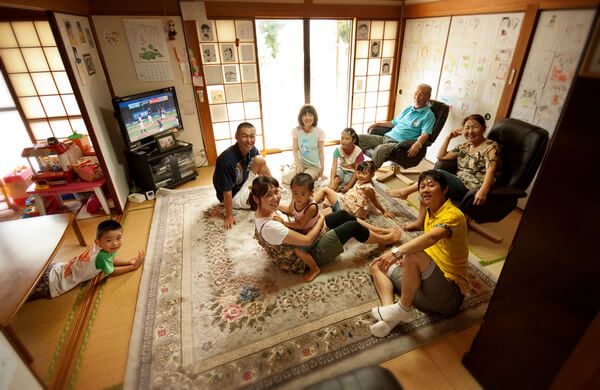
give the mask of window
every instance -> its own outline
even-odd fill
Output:
[[[48,21],[0,22],[0,56],[10,83],[23,113],[32,137],[37,142],[52,137],[63,139],[74,133],[87,134],[87,129],[85,125],[58,49],[51,30]]]

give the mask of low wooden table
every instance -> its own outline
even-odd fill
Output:
[[[35,205],[41,215],[46,215],[44,200],[43,198],[49,196],[55,196],[61,206],[62,203],[61,195],[65,194],[87,192],[94,192],[99,200],[105,213],[109,216],[110,212],[108,203],[101,188],[105,181],[105,178],[91,182],[83,181],[77,181],[63,185],[51,186],[46,189],[37,189],[35,183],[31,184],[26,191],[28,195],[33,195],[35,199]]]
[[[32,362],[32,358],[18,339],[10,326],[11,321],[32,292],[56,254],[74,217],[72,213],[66,213],[4,222],[0,222],[0,325],[4,334],[28,365]]]

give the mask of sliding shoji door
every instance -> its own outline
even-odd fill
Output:
[[[438,86],[451,17],[436,18],[416,19],[407,20],[405,24],[405,31],[401,55],[401,61],[398,79],[398,88],[400,92],[395,105],[395,117],[407,107],[413,104],[413,94],[418,84],[425,83],[432,87],[432,97],[437,96]]]
[[[201,56],[208,103],[210,108],[211,119],[216,146],[217,155],[236,142],[235,134],[238,124],[245,121],[252,123],[255,127],[257,136],[256,145],[259,149],[264,149],[262,119],[259,90],[259,81],[256,57],[256,44],[254,32],[254,23],[250,20],[211,20],[197,23]]]
[[[553,134],[573,79],[588,35],[594,18],[594,10],[582,10],[543,11],[540,15],[533,40],[511,112],[510,117],[520,119],[539,126]]]
[[[395,55],[398,25],[398,21],[389,21],[357,20],[352,106],[351,125],[358,133],[365,133],[370,125],[375,122],[388,120],[389,104],[392,85],[392,72],[394,68],[393,60]]]
[[[447,121],[437,140],[427,152],[427,158],[431,161],[435,161],[438,150],[448,132],[461,126],[465,116],[476,113],[483,114],[489,127],[493,125],[503,90],[508,77],[508,72],[523,20],[523,13],[500,14],[461,16],[452,18],[443,64],[437,99],[447,103],[451,108]],[[458,137],[451,141],[451,146],[464,141],[463,137]]]

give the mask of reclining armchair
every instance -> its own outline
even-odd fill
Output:
[[[502,120],[492,127],[487,137],[499,143],[502,153],[502,158],[499,178],[489,192],[485,204],[477,206],[473,204],[475,192],[469,191],[464,197],[458,206],[465,214],[477,223],[497,222],[503,219],[516,207],[518,199],[527,196],[526,190],[532,181],[541,163],[547,147],[549,136],[548,132],[541,128],[517,119],[509,118]],[[436,167],[452,173],[457,173],[457,160],[437,160]],[[487,237],[497,241],[501,241],[492,237]]]
[[[415,141],[407,141],[399,143],[395,147],[388,158],[388,160],[393,162],[405,169],[413,167],[419,164],[424,157],[429,146],[433,144],[437,137],[440,133],[447,119],[449,111],[449,106],[439,101],[434,100],[430,100],[430,108],[434,114],[435,120],[431,135],[427,141],[420,150],[414,157],[408,157],[407,152],[414,142]],[[391,127],[374,127],[369,130],[369,134],[382,136],[386,133],[391,130]],[[364,151],[365,153],[371,157],[372,149]],[[403,180],[409,184],[413,181]]]

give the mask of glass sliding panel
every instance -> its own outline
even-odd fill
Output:
[[[261,80],[261,93],[263,112],[265,116],[263,120],[265,145],[266,149],[290,148],[292,144],[291,129],[299,124],[297,120],[300,107],[304,104],[304,85],[303,26],[302,20],[256,20],[256,28],[259,69]],[[323,110],[318,111],[321,115]]]
[[[326,140],[339,140],[341,130],[348,126],[349,112],[348,112],[350,89],[349,85],[350,65],[350,57],[351,49],[350,44],[352,25],[350,20],[310,20],[310,49],[311,67],[310,71],[311,77],[310,84],[311,102],[316,108],[319,115],[318,126],[325,131]]]

